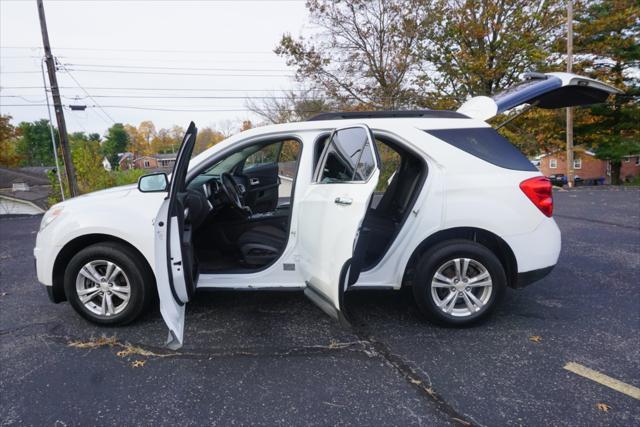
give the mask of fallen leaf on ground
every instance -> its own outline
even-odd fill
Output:
[[[605,403],[600,402],[596,404],[597,409],[603,412],[608,412],[611,408],[611,406]]]
[[[88,341],[69,341],[67,346],[80,349],[94,349],[102,347],[118,347],[122,349],[115,354],[119,357],[126,357],[132,355],[137,355],[147,357],[169,357],[176,354],[159,354],[131,344],[118,341],[116,336],[108,337],[103,337],[96,339],[91,339]]]
[[[146,361],[144,360],[136,360],[131,363],[131,365],[134,369],[135,368],[143,367],[145,365]]]
[[[529,337],[529,340],[535,343],[540,343],[542,341],[542,337],[540,336],[534,335]]]
[[[111,337],[104,337],[104,336],[97,339],[91,339],[88,341],[69,341],[68,344],[71,347],[83,349],[92,349],[107,346],[113,347],[113,346],[118,344],[117,340],[115,336]]]

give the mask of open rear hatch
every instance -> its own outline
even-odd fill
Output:
[[[609,95],[624,93],[618,89],[596,80],[569,73],[553,72],[555,73],[525,73],[524,81],[499,93],[492,97],[478,96],[470,99],[464,103],[457,111],[472,118],[486,121],[506,111],[524,104],[528,104],[539,108],[552,109],[601,103],[605,101]]]

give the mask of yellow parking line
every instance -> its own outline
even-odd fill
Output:
[[[640,401],[640,389],[634,386],[630,385],[618,380],[574,362],[569,362],[564,367],[564,369],[608,387],[619,392],[627,395]]]

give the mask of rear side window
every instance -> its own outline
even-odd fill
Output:
[[[426,132],[468,153],[497,166],[513,170],[528,171],[538,171],[535,167],[522,153],[522,152],[492,128],[468,128],[466,129],[453,129],[427,130]]]

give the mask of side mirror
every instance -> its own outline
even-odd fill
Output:
[[[143,193],[152,192],[163,192],[167,190],[168,186],[168,179],[166,173],[159,172],[146,175],[140,177],[138,181],[138,190]]]

